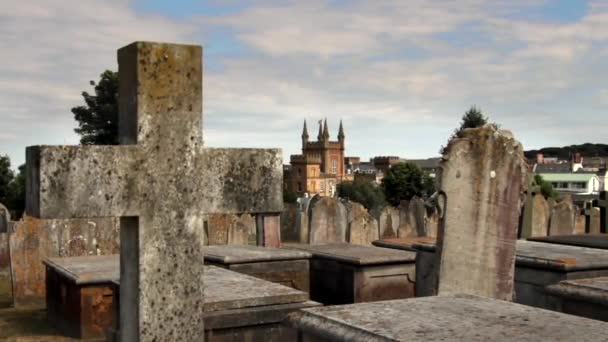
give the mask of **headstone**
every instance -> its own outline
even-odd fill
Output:
[[[427,210],[427,214],[425,224],[427,234],[426,236],[432,237],[436,237],[438,233],[439,219],[439,215],[436,209],[433,211],[429,213]]]
[[[584,211],[583,209],[584,224],[585,224],[584,228],[584,232],[590,234],[594,234],[601,233],[601,209],[593,206],[591,202],[586,202]]]
[[[565,196],[561,201],[554,205],[552,210],[550,224],[549,235],[565,235],[574,234],[575,230],[575,222],[576,208],[570,196]]]
[[[298,201],[298,211],[296,219],[296,229],[299,235],[299,243],[309,243],[310,235],[310,216],[311,214],[310,209],[310,205],[313,199],[321,197],[317,196],[312,198],[307,197],[299,198]]]
[[[75,219],[38,219],[25,215],[20,221],[14,222],[11,234],[9,239],[12,279],[14,295],[13,300],[15,306],[43,305],[46,285],[43,260],[49,258],[75,256],[106,255],[118,253],[120,248],[119,239],[119,220],[115,218]]]
[[[350,202],[347,204],[348,216],[348,220],[347,241],[350,243],[360,245],[371,245],[372,242],[378,239],[379,235],[378,225],[376,220],[367,210],[363,205],[354,202]]]
[[[399,227],[398,233],[398,237],[417,237],[418,235],[416,230],[407,222],[402,222]]]
[[[142,42],[136,42],[119,50],[119,135],[121,146],[36,146],[27,148],[27,212],[40,218],[120,216],[121,265],[120,302],[121,341],[203,340],[203,243],[204,216],[215,213],[261,213],[277,215],[282,211],[282,162],[279,150],[202,148],[202,50],[200,46]]]
[[[299,242],[300,234],[299,236],[298,226],[296,222],[299,218],[299,203],[285,203],[283,211],[281,213],[281,234],[283,242]]]
[[[309,241],[311,244],[335,242],[346,242],[346,234],[348,225],[347,220],[347,210],[345,206],[339,199],[330,197],[319,197],[317,201],[314,198],[310,206],[310,234]]]
[[[532,199],[532,215],[530,236],[528,237],[546,236],[548,231],[549,221],[550,216],[549,205],[542,194],[535,194]]]
[[[8,209],[1,203],[0,204],[0,233],[4,233],[8,232],[8,225],[10,221],[10,213]]]
[[[593,205],[600,208],[600,233],[608,233],[608,191],[601,191],[599,195],[599,200],[594,200]]]
[[[256,222],[254,217],[248,214],[213,214],[208,217],[206,233],[207,235],[207,245],[246,245],[251,243],[256,244]]]
[[[379,238],[381,239],[390,238],[396,238],[399,230],[399,210],[391,206],[385,206],[379,213],[378,219],[379,229]]]
[[[408,216],[408,220],[409,224],[413,227],[416,232],[417,236],[427,236],[427,230],[426,232],[425,222],[426,210],[424,201],[422,198],[415,196],[409,202]]]
[[[585,234],[586,232],[586,217],[577,211],[575,214],[575,223],[574,234]],[[599,219],[599,214],[598,217]]]
[[[439,171],[439,202],[443,212],[438,237],[439,262],[438,295],[447,295],[457,293],[466,293],[504,300],[512,300],[516,240],[523,194],[527,185],[527,170],[521,144],[513,138],[510,132],[497,129],[490,124],[480,128],[464,130],[459,136],[452,139],[445,148]]]

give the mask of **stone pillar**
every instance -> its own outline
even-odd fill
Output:
[[[508,131],[499,130],[489,124],[480,128],[464,130],[459,136],[452,139],[446,148],[440,165],[439,176],[439,201],[442,211],[438,236],[438,294],[443,295],[462,293],[484,296],[504,300],[512,300],[515,253],[515,248],[521,205],[527,182],[527,171],[522,146]]]

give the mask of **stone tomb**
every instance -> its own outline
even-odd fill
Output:
[[[605,341],[608,324],[598,321],[535,308],[499,300],[468,295],[451,295],[337,306],[333,306],[307,309],[289,315],[286,324],[298,329],[300,342],[316,341],[442,341],[526,341],[530,342],[545,341]]]
[[[431,296],[436,294],[437,281],[436,274],[436,256],[435,252],[436,246],[436,237],[404,237],[402,238],[396,238],[379,240],[372,242],[375,246],[402,250],[416,252],[416,266],[415,297]]]
[[[214,266],[205,266],[204,277],[204,313],[203,317],[205,332],[205,342],[255,341],[295,341],[297,337],[297,330],[281,324],[289,313],[302,309],[320,306],[320,304],[309,300],[309,294],[292,288]],[[115,296],[120,297],[120,290],[119,281],[114,281]],[[111,329],[109,333],[110,337],[118,335]],[[120,300],[116,298],[113,303],[119,304]],[[114,313],[120,313],[119,309],[115,308]]]
[[[575,246],[592,248],[601,249],[608,249],[608,234],[579,234],[575,235],[560,235],[544,237],[529,238],[528,240],[532,241],[550,243]]]
[[[119,277],[119,255],[109,255],[107,256],[89,256],[58,258],[48,258],[43,261],[46,268],[46,299],[47,315],[49,322],[63,334],[70,337],[88,340],[102,339],[105,335],[105,330],[109,327],[112,320],[111,314],[112,302],[112,287],[110,281]]]
[[[574,246],[562,245],[520,240],[517,244],[517,252],[515,278],[515,288],[516,302],[552,310],[559,310],[559,303],[554,301],[552,297],[547,295],[545,287],[556,284],[560,281],[603,276],[608,276],[608,251]]]
[[[355,245],[344,243],[314,245],[302,244],[288,244],[286,248],[302,250],[309,252],[313,255],[310,267],[311,277],[311,299],[326,304],[345,304],[414,297],[415,265],[415,253],[368,246]]]
[[[119,80],[119,146],[33,146],[26,149],[27,198],[26,210],[29,215],[42,218],[120,217],[121,283],[121,337],[122,341],[145,342],[173,340],[198,341],[204,338],[202,302],[203,298],[203,257],[204,221],[208,214],[257,214],[258,237],[264,245],[279,242],[279,216],[282,209],[282,164],[281,151],[277,149],[244,149],[204,148],[202,126],[202,46],[136,42],[118,50]],[[163,299],[170,305],[161,305]]]
[[[291,288],[213,266],[205,266],[204,277],[204,311],[203,322],[207,341],[221,341],[234,339],[268,340],[277,339],[294,340],[293,332],[278,325],[287,313],[302,308],[320,305],[308,300],[308,294]],[[69,336],[86,339],[101,339],[109,330],[112,341],[116,339],[120,312],[117,299],[119,295],[119,255],[85,257],[55,258],[46,260],[48,285],[47,300],[50,320],[64,333]],[[170,305],[165,297],[161,297],[158,305]],[[195,324],[193,321],[185,324]]]
[[[205,264],[226,268],[230,270],[294,288],[305,292],[309,292],[310,283],[309,274],[309,261],[311,254],[303,251],[255,246],[208,246],[203,249],[205,260]]]
[[[554,296],[558,302],[559,311],[570,314],[604,321],[608,321],[608,277],[599,277],[595,278],[590,278],[562,281],[555,285],[548,286],[546,289],[547,293]]]

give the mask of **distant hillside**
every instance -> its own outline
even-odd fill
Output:
[[[596,144],[586,143],[579,145],[574,145],[562,147],[550,147],[542,148],[538,150],[529,150],[524,152],[525,156],[532,159],[536,158],[536,154],[539,152],[543,153],[545,157],[557,157],[560,159],[569,159],[572,153],[579,152],[584,157],[608,157],[608,144]]]

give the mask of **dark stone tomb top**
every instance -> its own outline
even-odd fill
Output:
[[[311,254],[307,252],[295,250],[257,246],[239,245],[219,245],[217,246],[205,246],[203,249],[204,256],[206,261],[224,264],[235,264],[261,262],[294,260],[311,259]]]
[[[551,294],[563,297],[574,299],[578,301],[585,301],[599,304],[604,306],[608,306],[608,277],[598,277],[596,278],[590,278],[571,280],[566,280],[562,281],[557,284],[546,287],[546,291]]]
[[[454,295],[452,296],[438,296],[315,308],[302,310],[288,316],[287,323],[298,328],[308,336],[321,337],[329,341],[337,340],[380,341],[544,341],[561,341],[573,339],[577,341],[598,341],[605,340],[607,323],[498,300],[467,295]]]
[[[589,248],[548,243],[519,240],[517,243],[517,248],[516,265],[535,268],[550,269],[561,271],[575,271],[608,268],[608,250],[595,249]]]
[[[580,234],[578,235],[562,235],[539,237],[528,238],[529,241],[533,241],[551,243],[584,247],[600,249],[608,249],[608,234]]]
[[[435,252],[436,248],[436,244],[437,238],[435,237],[423,236],[425,237],[409,237],[393,238],[378,240],[372,242],[374,246],[388,248],[405,250],[410,251],[417,251],[422,250],[431,252]]]
[[[416,252],[414,252],[369,246],[356,245],[345,243],[335,243],[333,244],[320,244],[316,245],[304,244],[286,244],[285,248],[302,250],[310,252],[314,257],[319,258],[329,259],[359,266],[401,263],[415,263]]]
[[[81,285],[108,283],[115,279],[118,279],[120,275],[119,266],[119,255],[108,255],[104,256],[86,256],[59,258],[46,258],[43,263],[76,284]]]

